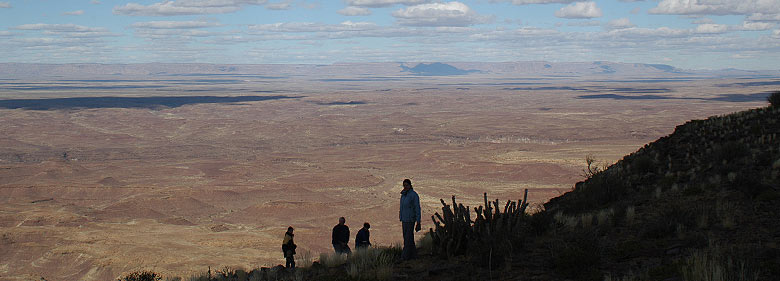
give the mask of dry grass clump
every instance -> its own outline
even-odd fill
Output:
[[[736,261],[733,257],[729,255],[720,247],[711,245],[707,248],[694,251],[689,257],[685,259],[685,263],[681,269],[684,281],[719,281],[723,280],[740,281],[751,281],[758,280],[759,275],[759,271],[741,261]]]
[[[346,256],[342,254],[332,253],[320,253],[319,263],[327,267],[336,267],[345,264],[347,260]]]
[[[307,250],[303,250],[295,256],[296,264],[297,267],[307,267],[311,266],[313,261],[313,257],[311,251]]]
[[[384,248],[372,247],[356,249],[347,259],[347,274],[351,277],[359,279],[367,279],[386,280],[392,278],[392,273],[393,265],[400,255],[400,247],[396,247]]]
[[[629,225],[633,224],[636,216],[636,210],[634,206],[630,206],[626,208],[626,213],[625,215],[626,223]]]

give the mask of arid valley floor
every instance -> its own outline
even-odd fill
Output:
[[[518,76],[477,73],[451,76],[347,76],[185,75],[17,78],[0,79],[0,280],[109,280],[127,272],[143,269],[184,276],[223,266],[258,267],[283,263],[279,245],[287,225],[295,227],[299,253],[307,251],[313,256],[331,251],[330,230],[340,216],[345,216],[354,236],[364,221],[371,222],[373,244],[386,245],[402,241],[397,207],[401,180],[411,178],[423,204],[423,228],[431,227],[430,216],[441,207],[438,199],[455,195],[464,203],[477,203],[485,191],[493,198],[519,199],[527,187],[531,203],[540,203],[570,189],[581,177],[586,155],[592,155],[602,163],[611,163],[664,135],[686,121],[766,105],[766,92],[777,89],[780,80],[773,77],[707,77],[692,75],[640,76]]]

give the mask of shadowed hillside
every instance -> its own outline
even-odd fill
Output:
[[[419,243],[421,258],[410,262],[397,262],[398,248],[379,249],[344,260],[324,255],[314,265],[289,272],[280,267],[254,270],[250,272],[230,270],[193,277],[188,280],[506,280],[778,280],[780,276],[780,222],[777,218],[780,191],[780,106],[771,106],[700,120],[693,120],[677,127],[672,134],[650,143],[608,167],[588,157],[584,181],[577,183],[573,189],[541,206],[526,208],[527,201],[489,201],[486,194],[482,206],[473,208],[459,204],[454,196],[451,205],[442,200],[442,211],[431,216],[436,227]],[[302,263],[311,264],[311,257]]]

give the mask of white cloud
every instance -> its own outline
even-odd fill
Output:
[[[86,38],[109,37],[119,36],[111,32],[108,29],[101,27],[96,28],[72,24],[45,24],[39,23],[37,24],[25,24],[13,27],[12,29],[30,31],[39,31],[43,34],[48,35],[60,36],[70,38]]]
[[[371,15],[371,11],[369,9],[360,7],[359,7],[350,6],[345,8],[338,11],[339,14],[347,16],[364,16]]]
[[[741,26],[738,27],[739,30],[746,31],[761,31],[773,29],[774,25],[773,23],[763,22],[743,22]]]
[[[577,2],[566,6],[562,8],[555,12],[555,16],[561,18],[594,18],[601,17],[603,14],[600,8],[597,7],[595,2]]]
[[[607,28],[612,29],[622,29],[635,27],[635,25],[627,18],[620,18],[618,19],[612,20],[607,23]]]
[[[94,5],[101,4],[101,1],[97,0],[91,0],[91,4],[96,4]]]
[[[73,11],[63,12],[63,15],[83,15],[84,13],[84,11],[82,10],[75,10],[77,11]]]
[[[778,30],[774,30],[772,33],[772,37],[777,38],[775,39],[780,39],[780,29],[776,29]]]
[[[603,34],[602,40],[617,40],[632,39],[640,41],[645,40],[650,43],[655,40],[673,38],[684,38],[690,35],[690,31],[681,29],[675,29],[667,27],[661,27],[653,29],[645,28],[633,28],[618,29],[611,30]]]
[[[738,54],[734,54],[730,57],[736,59],[743,59],[751,58],[755,57],[751,55]]]
[[[621,2],[640,2],[645,0],[618,0]]]
[[[694,24],[710,24],[715,23],[714,20],[713,20],[709,18],[701,18],[691,22]]]
[[[640,14],[638,13],[642,10],[641,9],[640,7],[636,7],[629,12],[632,14]]]
[[[12,8],[12,5],[8,2],[0,2],[0,8]]]
[[[546,4],[557,3],[566,4],[571,3],[576,1],[578,0],[492,0],[489,2],[511,2],[512,4],[519,5],[540,4]]]
[[[754,21],[780,21],[780,13],[776,14],[772,14],[754,13],[747,17],[747,20]]]
[[[717,34],[726,32],[730,28],[726,25],[720,24],[701,24],[696,27],[695,32],[701,34]]]
[[[221,14],[235,12],[247,5],[262,5],[267,3],[267,0],[216,0],[212,1],[206,0],[180,0],[176,1],[170,0],[165,1],[148,5],[144,5],[136,3],[129,3],[123,6],[114,8],[112,13],[120,15],[141,16],[160,16],[183,15],[214,14]]]
[[[390,6],[398,4],[409,5],[415,5],[422,4],[430,2],[429,0],[347,0],[345,1],[349,6],[362,7],[369,7],[373,8],[384,7]]]
[[[572,21],[567,23],[568,26],[578,26],[582,27],[593,26],[599,26],[602,24],[601,21],[597,20],[584,20],[582,21]]]
[[[0,31],[0,36],[12,36],[13,34],[9,31]]]
[[[221,25],[217,22],[201,21],[152,21],[148,22],[137,22],[132,24],[132,26],[137,28],[156,29],[191,29],[196,28],[215,27]]]
[[[290,0],[285,0],[287,1],[272,3],[270,3],[265,6],[267,9],[274,10],[287,10],[291,8],[292,1]]]
[[[13,27],[14,29],[21,30],[41,30],[45,31],[68,32],[74,32],[97,31],[108,31],[104,28],[95,28],[73,24],[48,24],[38,23],[36,24],[25,24]]]
[[[758,13],[776,14],[780,13],[780,2],[773,0],[662,0],[657,7],[653,8],[649,11],[652,14],[673,14],[696,15],[744,15]]]
[[[258,31],[283,32],[329,32],[352,31],[365,31],[378,29],[378,27],[375,23],[367,22],[358,22],[346,21],[339,24],[330,24],[332,25],[307,22],[300,22],[278,23],[273,24],[251,25],[248,29]]]
[[[449,2],[445,3],[435,3],[416,5],[395,11],[392,15],[398,19],[399,24],[410,26],[465,26],[488,22],[489,18],[479,15],[465,4],[458,2]]]

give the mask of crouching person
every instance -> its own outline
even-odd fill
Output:
[[[367,222],[365,222],[362,229],[359,230],[356,236],[355,243],[355,247],[356,249],[363,248],[367,248],[371,246],[370,239],[370,224]]]

